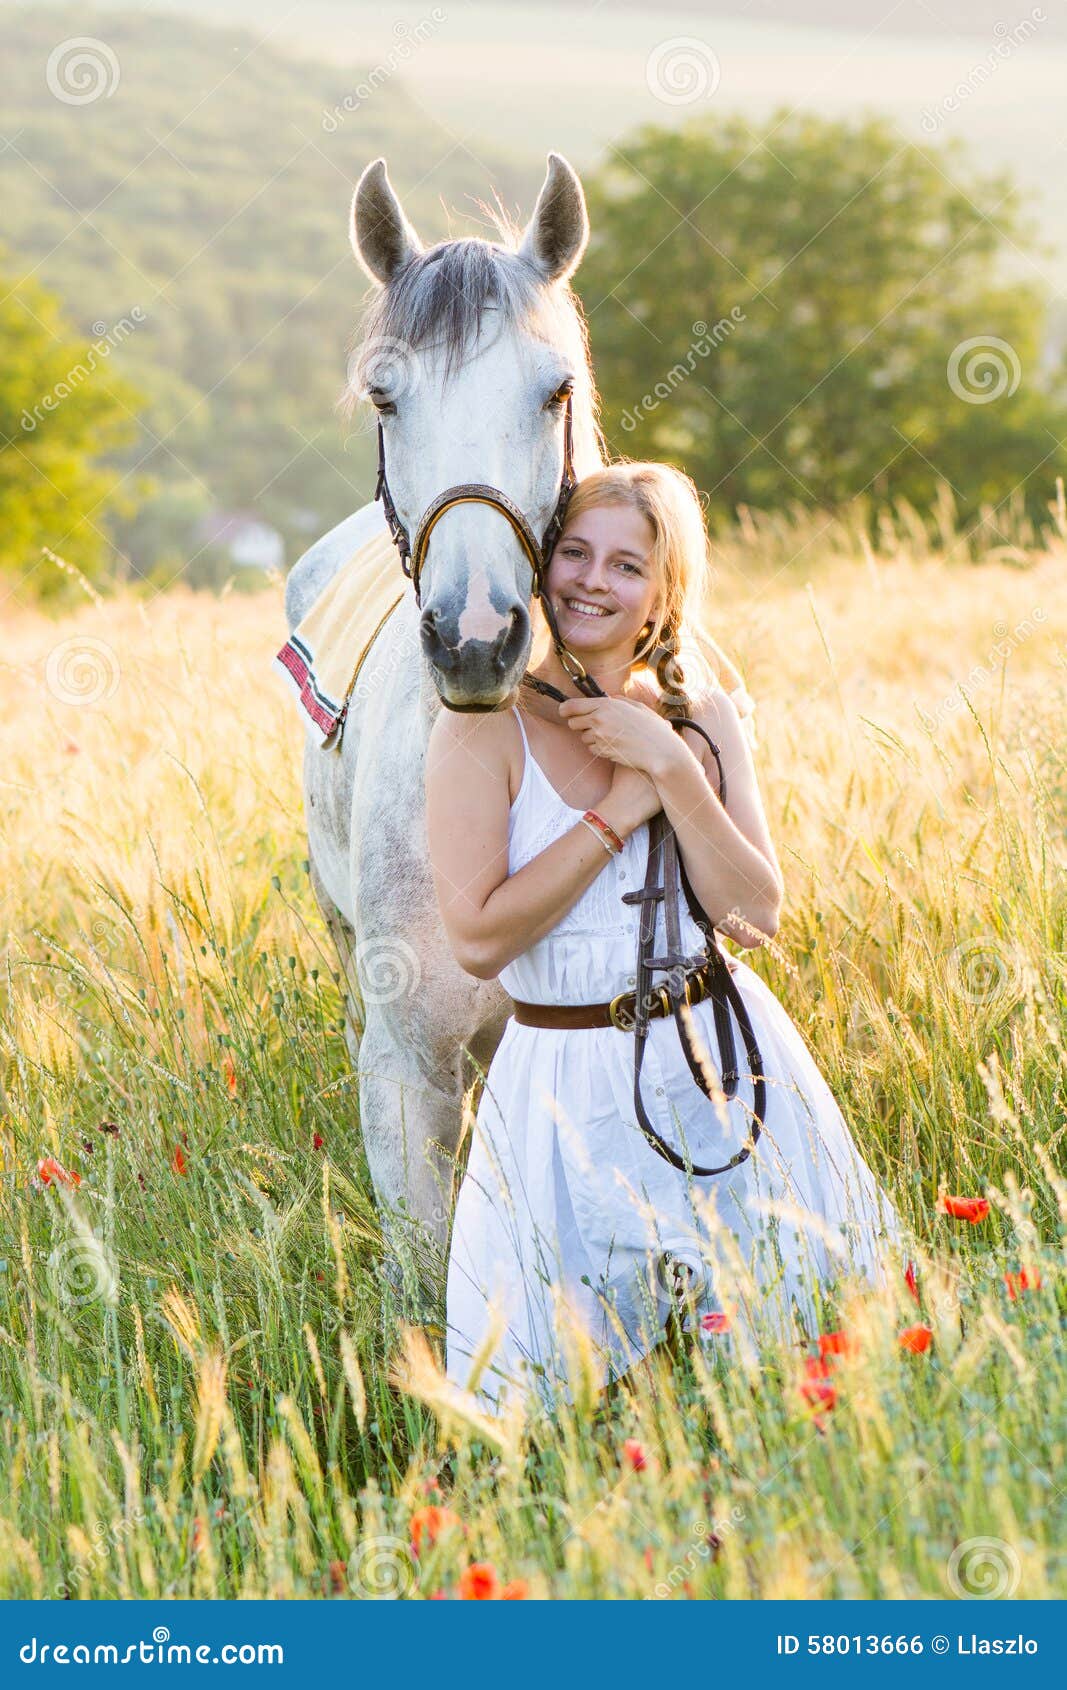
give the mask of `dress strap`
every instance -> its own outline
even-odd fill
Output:
[[[517,720],[527,756],[531,756],[526,730],[522,719],[522,715],[517,705],[513,705],[512,708]]]

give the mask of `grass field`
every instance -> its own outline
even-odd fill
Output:
[[[758,768],[788,891],[775,949],[748,954],[805,1034],[866,1155],[914,1228],[922,1304],[849,1292],[835,1317],[854,1344],[806,1384],[802,1354],[703,1335],[600,1410],[580,1383],[574,1413],[494,1429],[440,1382],[433,1343],[382,1322],[375,1217],[361,1152],[335,963],[305,876],[296,710],[267,668],[284,632],[279,584],[255,596],[90,599],[59,621],[6,606],[8,663],[0,670],[2,1022],[0,1057],[0,1596],[157,1596],[899,1597],[967,1592],[1045,1597],[1067,1591],[1067,1280],[1067,1056],[1067,552],[1009,549],[978,563],[930,554],[898,523],[873,555],[808,531],[755,525],[722,553],[720,636],[759,702]],[[989,1215],[973,1224],[937,1212],[941,1192],[990,1200]],[[930,1347],[911,1354],[898,1332],[928,1325]]]

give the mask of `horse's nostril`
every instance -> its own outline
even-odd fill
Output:
[[[427,657],[436,668],[445,672],[455,666],[456,653],[442,635],[438,626],[438,611],[428,607],[421,615],[419,627],[421,644]]]
[[[522,606],[513,606],[509,613],[509,626],[498,638],[494,645],[492,656],[495,669],[498,673],[502,673],[514,663],[522,646],[529,623],[528,613]]]

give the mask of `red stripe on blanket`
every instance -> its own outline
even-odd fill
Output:
[[[332,714],[321,706],[311,690],[311,671],[302,656],[288,642],[277,654],[277,659],[291,675],[299,688],[299,702],[313,722],[326,734],[331,733],[346,712],[344,706],[337,712]]]

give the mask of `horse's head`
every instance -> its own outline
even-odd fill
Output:
[[[584,326],[568,283],[589,238],[581,183],[566,161],[554,153],[530,223],[522,234],[502,228],[507,245],[466,238],[423,249],[389,182],[382,159],[367,168],[355,192],[351,236],[358,259],[380,287],[370,304],[352,382],[374,404],[382,424],[388,486],[399,520],[411,538],[432,502],[447,489],[469,484],[494,489],[519,509],[539,540],[556,508],[563,468],[566,395],[572,394],[576,467],[581,474],[600,462]],[[500,709],[512,698],[530,655],[532,569],[518,534],[504,513],[483,502],[463,502],[449,507],[432,528],[421,570],[421,641],[439,696],[449,709],[477,711]]]

